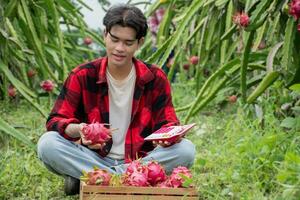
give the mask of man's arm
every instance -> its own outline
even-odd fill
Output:
[[[78,78],[75,73],[71,72],[64,84],[57,99],[51,112],[47,120],[46,126],[48,131],[56,131],[60,133],[65,138],[73,141],[77,140],[80,136],[78,129],[78,125],[73,125],[69,127],[67,133],[65,131],[69,124],[78,124],[81,122],[75,114],[79,106],[81,99],[81,87]]]
[[[154,122],[154,129],[156,130],[162,127],[172,126],[175,125],[179,125],[179,121],[176,115],[174,107],[172,102],[171,89],[170,83],[167,78],[163,71],[159,69],[156,76],[155,85],[153,92],[154,94],[154,99],[152,107],[153,118]],[[166,141],[165,142],[161,141],[157,141],[159,142],[153,144],[158,144],[164,147],[166,147],[178,142],[180,142],[181,138],[179,137],[174,143],[170,143]]]
[[[170,83],[167,78],[164,72],[160,69],[159,68],[156,74],[156,79],[154,83],[152,111],[154,124],[154,130],[158,130],[160,128],[166,126],[164,127],[175,125],[179,125],[179,121],[176,115],[174,107],[172,102],[171,89]]]

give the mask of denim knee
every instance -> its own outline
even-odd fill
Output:
[[[190,140],[186,139],[182,139],[182,141],[180,143],[176,144],[176,148],[174,150],[176,154],[179,158],[181,161],[181,162],[185,164],[185,166],[191,167],[194,162],[196,150],[195,151],[195,146]]]
[[[50,131],[43,134],[40,138],[37,144],[37,151],[39,159],[44,160],[46,155],[53,154],[51,155],[55,154],[55,151],[57,147],[56,143],[57,143],[59,135],[59,133],[54,131]]]

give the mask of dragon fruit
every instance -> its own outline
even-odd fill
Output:
[[[192,56],[190,59],[190,63],[194,65],[197,65],[199,61],[199,57],[197,56]]]
[[[93,42],[91,38],[89,37],[85,37],[84,39],[84,43],[85,45],[89,45]]]
[[[40,84],[41,88],[45,91],[48,92],[52,92],[55,86],[55,84],[50,80],[44,80],[46,81],[42,81]]]
[[[120,175],[114,175],[110,174],[105,170],[96,168],[92,171],[87,173],[83,171],[83,176],[80,177],[81,180],[85,182],[89,185],[116,186],[126,185],[127,186],[144,187],[151,186],[163,188],[170,188],[189,187],[192,181],[192,175],[189,169],[185,167],[181,166],[173,169],[172,174],[168,177],[165,172],[164,168],[156,161],[150,161],[147,165],[143,165],[140,160],[135,160],[130,163],[126,170],[124,174]]]
[[[138,186],[140,187],[145,186],[149,186],[148,178],[148,174],[143,171],[135,171],[129,175],[125,175],[124,179],[123,180],[123,184],[131,186]]]
[[[166,180],[166,174],[164,169],[159,163],[155,161],[151,161],[147,166],[148,172],[148,182],[153,186],[160,182],[162,182]]]
[[[127,168],[125,174],[129,175],[136,171],[139,171],[143,169],[143,166],[141,162],[139,161],[141,160],[135,160],[131,162]]]
[[[29,69],[27,72],[27,76],[30,78],[31,78],[36,75],[37,72],[33,69]]]
[[[290,4],[289,5],[289,14],[293,16],[295,19],[296,20],[298,20],[300,17],[300,0],[292,0]]]
[[[170,179],[166,179],[166,180],[157,184],[156,187],[164,188],[168,188],[172,187],[171,182],[170,184]]]
[[[235,103],[237,100],[237,96],[236,95],[232,95],[228,97],[228,101],[231,103]]]
[[[104,126],[105,125],[98,122],[96,122],[94,123],[88,124],[83,126],[82,131],[86,140],[90,140],[92,143],[93,144],[101,144],[107,141],[111,138],[110,131],[111,130],[107,128]]]
[[[13,98],[16,97],[17,91],[15,87],[11,85],[8,87],[8,93],[9,97]]]
[[[236,13],[233,17],[233,22],[236,24],[241,27],[246,27],[248,26],[250,22],[250,18],[249,17],[246,13],[242,12],[240,13]]]
[[[192,178],[192,175],[189,169],[183,166],[179,166],[179,167],[173,169],[171,176],[169,178],[170,185],[175,188],[182,187],[183,187],[183,184],[185,181],[183,177]]]
[[[84,177],[83,175],[80,179],[86,182],[86,184],[91,185],[99,185],[108,186],[110,184],[111,176],[112,178],[111,174],[106,171],[106,170],[96,168],[92,171],[87,173],[85,171],[84,173]]]
[[[183,65],[183,69],[188,70],[189,70],[190,66],[190,64],[186,63]]]
[[[140,160],[134,160],[136,161],[132,161],[127,168],[123,177],[123,184],[131,186],[147,186],[149,185],[148,178],[148,170],[147,166],[143,165],[142,164]]]

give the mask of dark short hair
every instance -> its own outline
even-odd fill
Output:
[[[147,31],[148,27],[146,18],[140,9],[131,5],[124,4],[120,4],[110,8],[107,12],[103,20],[103,23],[105,27],[107,32],[109,32],[114,25],[120,25],[124,27],[129,27],[133,28],[136,32],[136,39],[141,39],[141,38],[146,36]]]

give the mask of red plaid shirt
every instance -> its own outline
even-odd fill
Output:
[[[156,130],[163,126],[178,125],[179,123],[171,99],[171,91],[170,84],[162,70],[155,66],[144,63],[137,59],[133,59],[136,70],[136,81],[132,106],[131,121],[125,139],[125,161],[127,162],[146,155],[149,151],[153,150],[154,146],[151,142],[145,142],[144,138]],[[91,62],[83,64],[73,69],[64,84],[52,110],[48,118],[46,126],[48,131],[57,131],[66,139],[74,141],[80,138],[70,138],[64,131],[68,124],[73,123],[82,123],[80,122],[91,123],[94,121],[102,123],[109,123],[109,110],[108,87],[106,76],[107,58],[100,58]],[[102,156],[106,156],[109,152],[114,141],[110,140],[105,147],[96,151]]]

